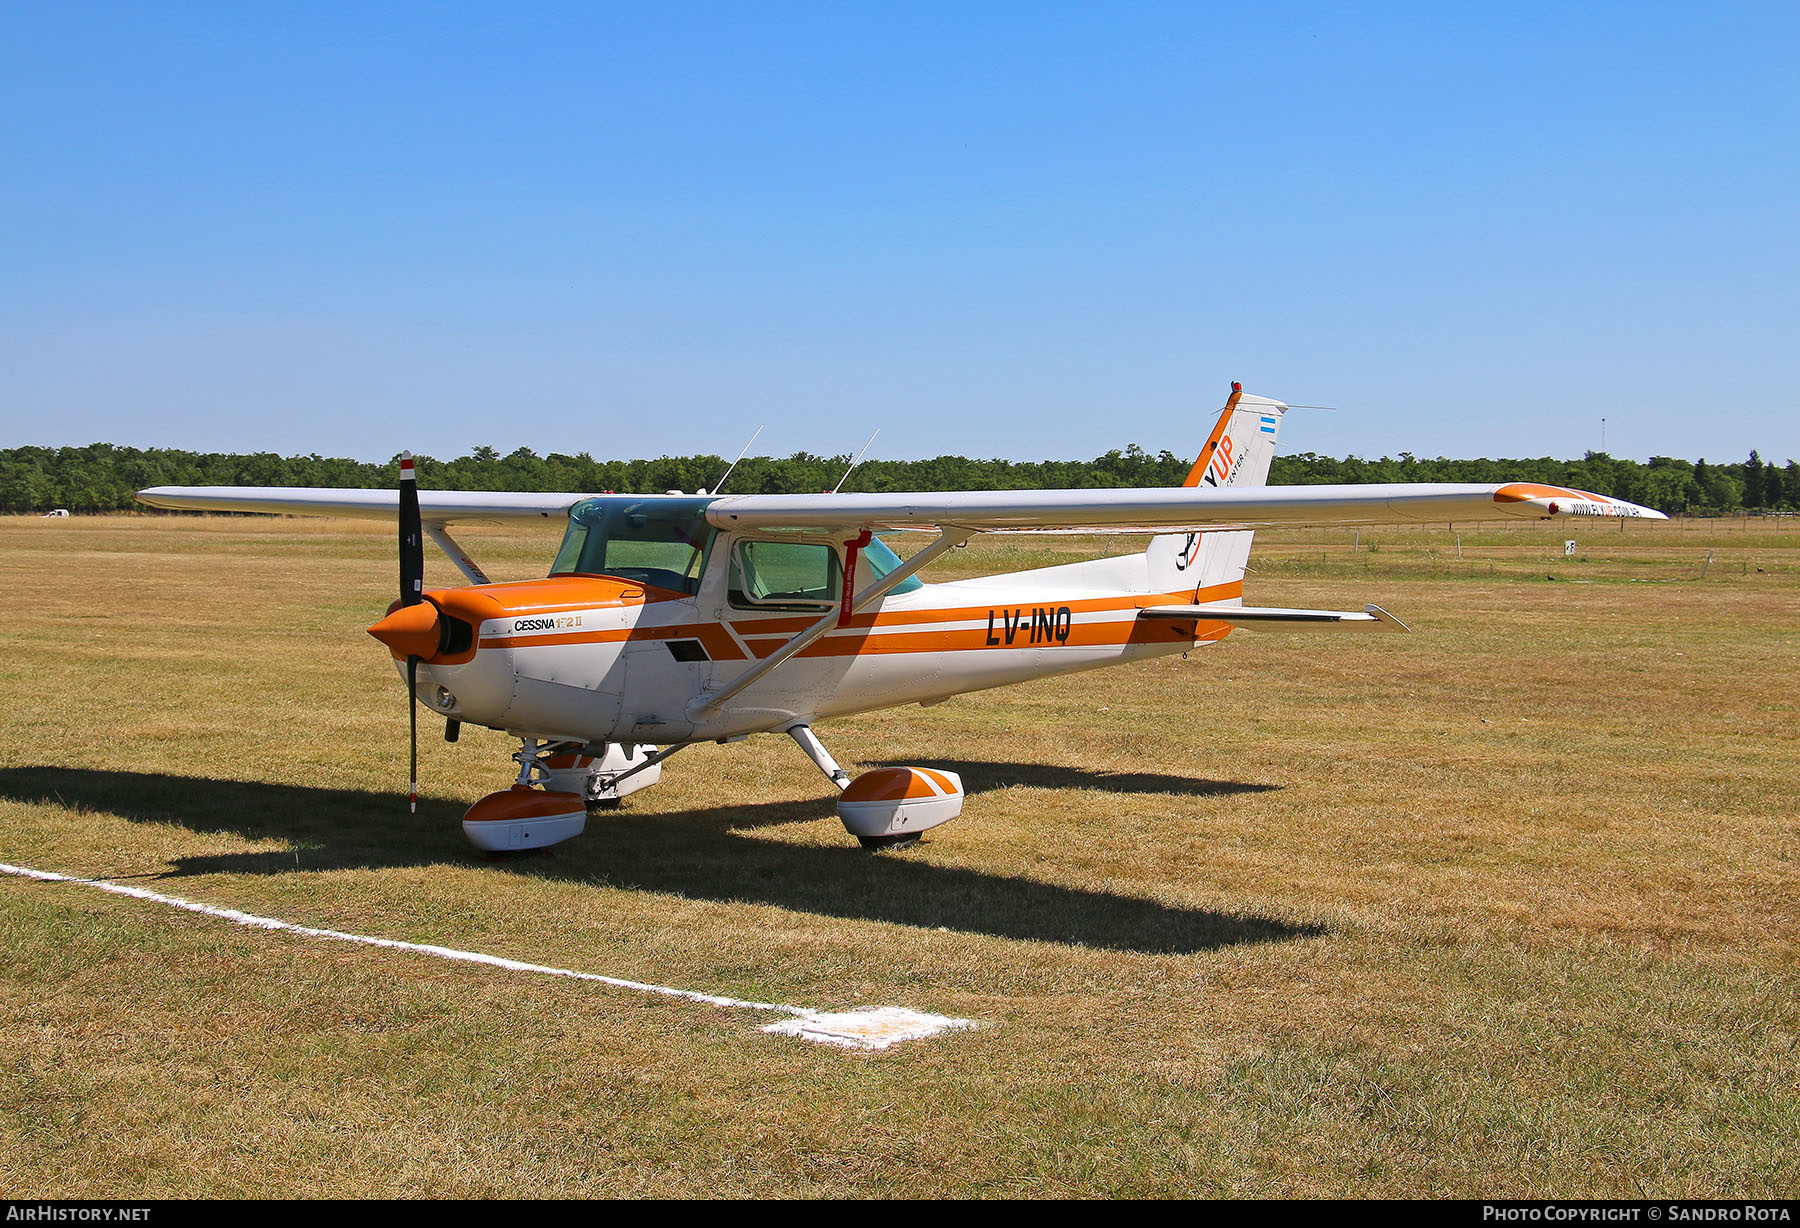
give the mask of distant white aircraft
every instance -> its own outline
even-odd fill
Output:
[[[1276,525],[1666,517],[1646,507],[1585,492],[1531,483],[1265,486],[1286,404],[1244,393],[1236,384],[1181,488],[784,495],[607,495],[417,491],[410,455],[403,459],[400,490],[157,486],[137,493],[142,503],[172,509],[399,518],[401,597],[369,631],[390,650],[412,696],[414,802],[418,705],[446,718],[447,741],[471,721],[519,738],[517,783],[476,802],[462,822],[473,844],[491,852],[543,848],[580,833],[589,804],[609,804],[659,779],[662,762],[688,745],[776,731],[790,736],[839,790],[838,812],[847,829],[869,847],[905,844],[960,813],[965,793],[954,771],[884,767],[851,779],[813,733],[816,721],[909,703],[929,706],[957,694],[1211,646],[1235,630],[1406,630],[1380,607],[1338,611],[1244,606],[1242,584],[1254,528]],[[1156,533],[1143,553],[948,583],[923,583],[915,573],[979,533],[1074,530]],[[567,519],[565,538],[546,579],[493,584],[446,531],[451,522]],[[422,591],[422,535],[429,535],[471,582],[467,587]],[[924,529],[936,537],[904,562],[875,534]]]

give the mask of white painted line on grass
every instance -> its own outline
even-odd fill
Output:
[[[222,919],[249,927],[417,953],[454,961],[481,964],[516,972],[526,972],[605,984],[613,987],[723,1007],[785,1014],[793,1017],[765,1026],[760,1030],[851,1048],[879,1050],[905,1040],[922,1039],[948,1031],[978,1026],[975,1021],[917,1012],[901,1007],[866,1007],[843,1012],[825,1012],[791,1005],[746,1000],[526,962],[488,954],[306,926],[167,895],[106,880],[80,878],[0,862],[0,873],[42,881],[78,885]]]

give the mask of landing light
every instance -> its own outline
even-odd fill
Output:
[[[442,710],[449,711],[456,706],[457,700],[453,693],[443,686],[439,686],[436,691],[434,699],[435,704]]]

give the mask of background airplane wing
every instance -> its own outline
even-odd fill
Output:
[[[1391,484],[1264,487],[1045,490],[932,493],[721,496],[707,508],[707,519],[718,528],[868,528],[893,529],[954,526],[985,531],[1055,530],[1150,531],[1162,532],[1314,524],[1361,524],[1561,518],[1623,518],[1666,519],[1663,513],[1625,501],[1578,490],[1531,483],[1503,484]]]
[[[202,486],[161,486],[138,491],[136,498],[147,506],[175,510],[338,516],[393,521],[398,513],[398,492],[393,489],[365,489]],[[419,490],[421,519],[438,524],[472,521],[562,519],[572,505],[589,495],[563,492],[529,493]]]

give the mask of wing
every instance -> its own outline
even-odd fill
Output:
[[[1563,518],[1668,518],[1653,509],[1579,490],[1529,483],[1503,484],[1400,484],[999,491],[937,493],[722,496],[707,508],[707,519],[718,528],[798,529],[959,527],[979,530],[1143,530],[1161,532],[1315,524],[1362,524]]]
[[[367,489],[195,486],[191,487],[163,486],[137,491],[136,498],[147,506],[179,510],[337,516],[392,521],[397,517],[398,493],[393,489]],[[573,504],[589,496],[575,492],[529,493],[420,490],[419,497],[422,520],[438,524],[472,521],[562,519]]]
[[[717,497],[707,508],[708,521],[720,528],[922,528],[956,526],[982,531],[1029,530],[1177,531],[1315,524],[1364,524],[1570,517],[1667,519],[1662,513],[1628,502],[1573,489],[1525,483],[1501,485],[1420,484],[997,491],[880,494],[755,495]],[[388,520],[397,515],[397,492],[389,489],[214,487],[152,487],[137,493],[138,501],[163,509],[335,516]],[[519,493],[421,490],[421,517],[435,523],[562,518],[585,494],[570,492]]]

